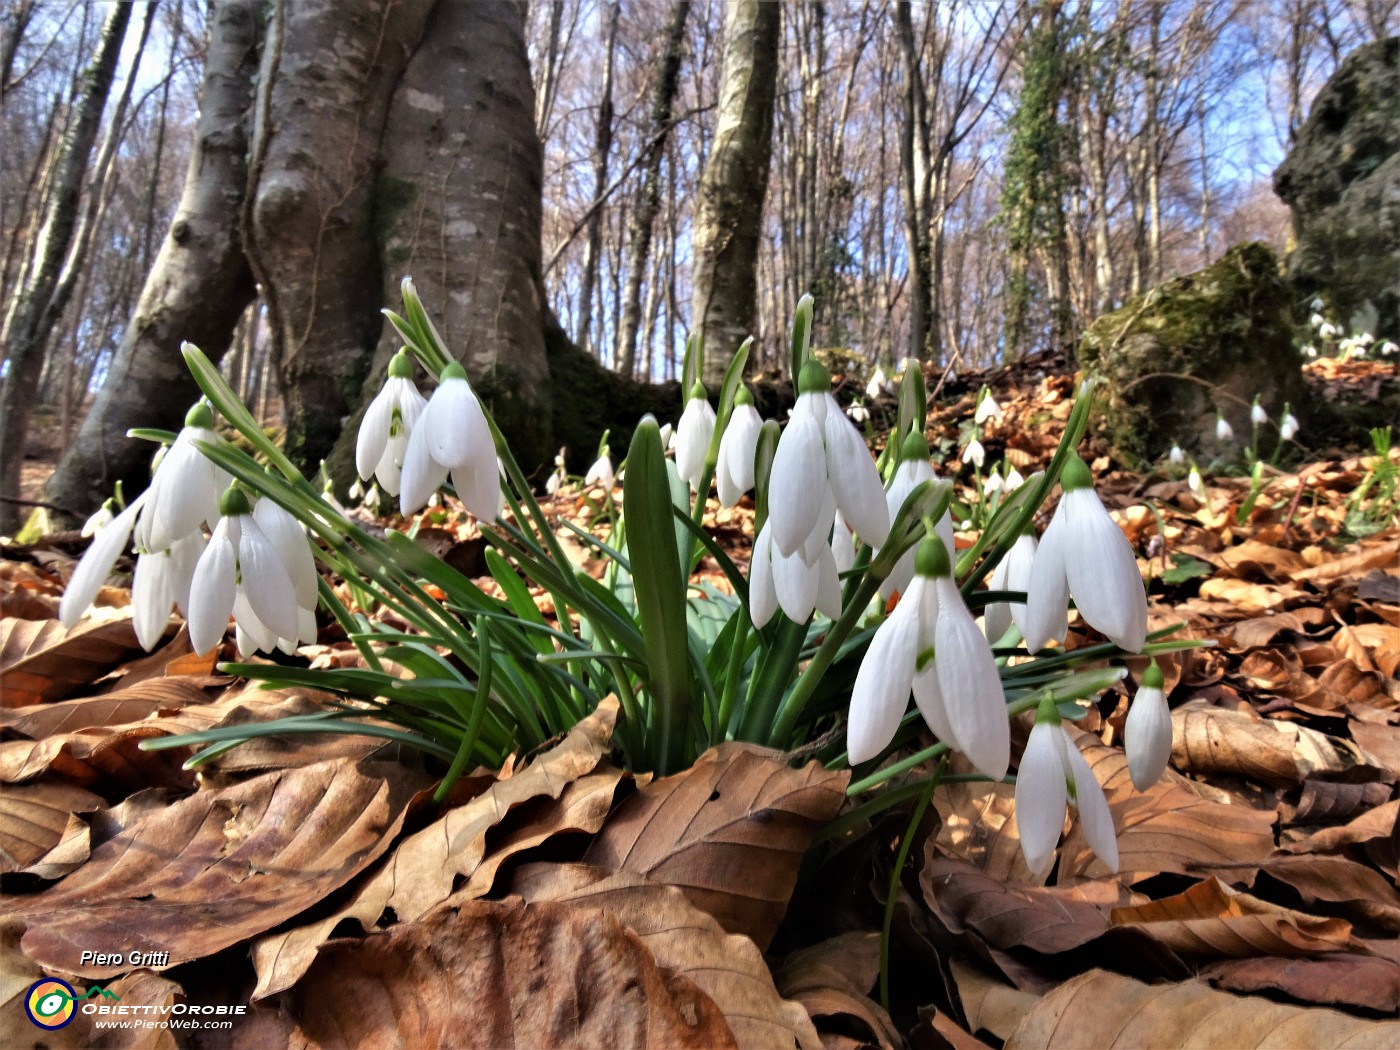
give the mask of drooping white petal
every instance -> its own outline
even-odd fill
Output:
[[[902,602],[876,631],[862,660],[853,689],[847,729],[847,748],[849,760],[853,766],[876,757],[891,741],[908,704],[916,657],[919,627],[916,603]]]
[[[934,582],[938,599],[938,609],[935,632],[936,662],[940,690],[947,713],[963,753],[982,774],[994,780],[1000,780],[1006,775],[1010,757],[1010,733],[1003,688],[998,670],[986,640],[963,602],[951,577],[941,577]]]
[[[939,599],[933,579],[916,575],[901,600],[901,605],[908,603],[916,609],[919,625],[916,668],[912,684],[915,701],[926,723],[937,738],[955,750],[960,750],[955,726],[950,721],[939,683],[934,650]]]
[[[257,503],[252,516],[276,550],[292,582],[296,603],[301,608],[314,608],[317,601],[317,586],[318,576],[309,540],[299,523],[289,512],[270,499],[264,498]]]
[[[1065,757],[1068,767],[1066,776],[1074,782],[1076,808],[1085,838],[1093,851],[1112,873],[1117,873],[1119,864],[1117,837],[1112,816],[1101,787],[1084,757],[1061,727],[1060,732],[1066,739]]]
[[[173,601],[169,579],[169,552],[144,553],[138,557],[131,588],[131,598],[133,625],[139,643],[148,653],[160,639],[168,622]]]
[[[199,560],[208,543],[202,534],[197,532],[176,542],[169,552],[169,562],[168,566],[170,591],[174,603],[183,616],[188,614],[192,579]]]
[[[98,533],[77,565],[65,588],[59,607],[59,617],[64,626],[71,629],[93,602],[131,536],[136,519],[145,502],[145,494],[135,500],[110,523]]]
[[[473,463],[461,466],[452,470],[452,478],[458,497],[472,514],[482,521],[490,522],[499,517],[501,504],[501,491],[499,474],[496,461],[493,455],[489,462]]]
[[[356,447],[356,467],[360,478],[367,480],[373,476],[382,458],[388,440],[395,402],[393,389],[386,382],[365,411],[357,436]]]
[[[676,465],[681,475],[693,489],[697,488],[703,472],[716,421],[714,409],[705,398],[697,397],[687,401],[676,430]]]
[[[494,444],[482,408],[467,380],[462,378],[449,378],[442,381],[425,408],[413,433],[423,430],[431,458],[450,469],[475,461],[477,457],[494,454]]]
[[[1019,537],[995,571],[990,586],[994,590],[1028,591],[1038,547],[1035,537],[1028,533]],[[1024,637],[1026,630],[1026,603],[1011,603],[994,603],[986,609],[987,637],[994,641],[1002,637],[1013,621]]]
[[[772,557],[773,582],[779,605],[787,616],[795,622],[804,623],[811,615],[815,607],[820,579],[820,572],[816,567],[805,562],[800,551],[788,556],[774,550]]]
[[[745,404],[735,406],[721,440],[717,469],[718,494],[722,505],[727,507],[734,506],[746,491],[752,488],[755,482],[755,454],[762,421],[755,407]]]
[[[589,468],[585,476],[584,482],[585,486],[597,485],[607,490],[611,490],[615,480],[614,472],[609,455],[603,454]]]
[[[237,575],[237,558],[236,549],[239,527],[234,518],[224,517],[219,520],[209,543],[199,560],[191,583],[188,622],[191,645],[195,652],[204,654],[222,641],[235,600]]]
[[[854,567],[856,553],[851,531],[838,511],[834,518],[831,542],[831,548],[838,573],[845,573]]]
[[[832,549],[828,546],[824,546],[814,568],[817,578],[815,605],[818,610],[833,620],[839,618],[842,610],[842,595],[838,568]]]
[[[1067,634],[1069,590],[1065,564],[1066,547],[1076,540],[1071,536],[1062,507],[1058,507],[1055,514],[1041,539],[1032,564],[1027,592],[1028,596],[1022,629],[1028,651],[1034,653],[1044,648],[1052,641],[1063,642]]]
[[[425,506],[429,498],[447,480],[448,468],[433,458],[429,451],[425,433],[425,426],[421,425],[410,434],[400,481],[400,506],[402,514],[409,515]]]
[[[298,626],[296,595],[287,568],[276,548],[251,514],[241,521],[241,537],[238,547],[239,591],[247,596],[250,605],[260,621],[278,638],[295,636]]]
[[[890,528],[890,516],[880,478],[873,459],[860,434],[844,415],[828,406],[825,426],[826,474],[837,503],[847,523],[866,543],[877,546],[885,542]]]
[[[1023,854],[1029,867],[1038,878],[1047,874],[1054,862],[1054,851],[1063,830],[1068,798],[1059,737],[1063,736],[1062,728],[1052,723],[1037,723],[1032,729],[1018,770],[1015,794],[1015,814]]]
[[[1092,488],[1082,488],[1065,494],[1057,517],[1063,512],[1071,540],[1064,549],[1064,561],[1069,591],[1084,620],[1126,651],[1142,652],[1147,630],[1147,607],[1144,587],[1131,546],[1123,532],[1113,521]]]
[[[790,422],[781,435],[772,466],[769,491],[769,519],[776,551],[791,555],[808,537],[817,523],[827,491],[826,462],[823,433],[812,404],[815,394],[804,394],[799,397]]]
[[[1134,697],[1124,724],[1124,742],[1131,778],[1136,788],[1142,792],[1155,784],[1165,770],[1169,761],[1172,747],[1172,725],[1169,707],[1163,689],[1141,686]]]
[[[756,628],[761,628],[769,622],[778,608],[777,598],[773,579],[770,523],[765,523],[755,540],[749,575],[749,611],[752,624]]]
[[[995,643],[1003,637],[1012,625],[1010,602],[991,602],[984,608],[984,629],[987,640],[991,643]],[[1003,558],[993,570],[988,580],[988,589],[996,591],[1009,589],[1005,583],[1009,569],[1008,558]]]
[[[254,609],[245,590],[241,587],[236,594],[232,613],[236,626],[236,643],[240,657],[246,658],[258,650],[270,653],[279,647],[279,639],[270,627],[263,622]]]

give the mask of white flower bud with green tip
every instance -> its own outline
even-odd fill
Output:
[[[979,440],[973,439],[965,449],[961,459],[964,464],[971,464],[978,470],[982,469],[985,461],[985,450]]]
[[[974,424],[980,426],[992,419],[1001,420],[1004,416],[1004,412],[989,390],[985,389],[977,405],[974,416]]]
[[[1269,420],[1268,413],[1260,403],[1258,398],[1256,397],[1251,407],[1250,417],[1252,425],[1256,427],[1262,426],[1267,424]]]
[[[406,516],[424,507],[450,474],[459,499],[479,520],[492,521],[499,515],[501,502],[500,478],[493,438],[483,410],[462,366],[454,362],[444,368],[438,385],[411,432],[405,454],[399,492],[401,510]]]
[[[1184,451],[1180,448],[1179,444],[1174,443],[1169,453],[1168,460],[1173,465],[1184,465],[1186,459]]]
[[[1154,659],[1144,673],[1138,690],[1132,701],[1124,726],[1124,744],[1132,781],[1137,790],[1144,791],[1155,784],[1167,767],[1171,754],[1173,733],[1171,716],[1164,691],[1164,675]]]
[[[1222,443],[1227,443],[1233,440],[1234,435],[1233,428],[1223,416],[1218,414],[1215,431],[1217,440]]]
[[[755,406],[752,394],[741,384],[735,394],[733,410],[720,442],[716,472],[717,492],[722,507],[733,507],[755,483],[755,457],[762,420]]]
[[[615,484],[615,474],[608,452],[604,451],[599,457],[589,468],[584,479],[585,487],[596,485],[610,492]]]
[[[390,361],[385,385],[371,402],[365,413],[357,436],[356,465],[360,479],[376,478],[390,495],[399,495],[402,469],[410,437],[427,403],[412,381],[412,362],[407,353],[401,349]]]
[[[678,472],[693,491],[697,490],[704,472],[705,463],[716,423],[715,411],[708,401],[705,386],[698,381],[691,388],[675,433],[676,464]]]
[[[143,551],[169,550],[175,541],[217,521],[220,494],[231,480],[228,474],[203,455],[196,442],[223,445],[223,439],[213,430],[214,416],[209,406],[202,401],[195,404],[187,414],[184,426],[157,466],[146,494],[146,508],[135,528],[135,545]]]
[[[1280,437],[1284,440],[1293,440],[1299,431],[1299,422],[1286,405],[1284,414],[1279,427]]]
[[[1090,471],[1080,458],[1072,454],[1061,475],[1062,497],[1040,543],[1032,570],[1023,630],[1028,650],[1035,653],[1051,641],[1064,642],[1068,626],[1068,600],[1071,596],[1085,621],[1127,652],[1140,652],[1145,644],[1147,613],[1145,592],[1132,547],[1094,491]]]
[[[1115,827],[1102,790],[1085,760],[1064,729],[1056,704],[1048,698],[1042,700],[1018,770],[1015,797],[1016,820],[1023,854],[1029,867],[1037,877],[1044,877],[1053,865],[1054,852],[1063,830],[1067,804],[1075,805],[1087,842],[1103,863],[1116,874],[1119,862]]]

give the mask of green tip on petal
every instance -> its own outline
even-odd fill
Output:
[[[814,359],[809,358],[802,366],[798,381],[798,394],[819,393],[829,392],[831,387],[830,375],[824,366]]]
[[[440,374],[439,378],[440,382],[452,379],[467,380],[467,373],[460,363],[454,361],[445,366]]]
[[[930,450],[926,439],[922,431],[917,429],[910,432],[904,439],[900,447],[900,461],[905,462],[909,461],[926,460],[930,459]]]
[[[702,381],[697,380],[690,389],[687,400],[704,399],[708,398],[708,393]]]
[[[915,570],[917,575],[936,578],[951,576],[951,566],[949,554],[941,539],[936,536],[931,536],[920,542],[915,557]]]
[[[185,418],[185,426],[206,429],[212,429],[214,425],[214,417],[211,407],[202,399],[190,408]]]
[[[247,515],[251,513],[251,506],[247,496],[236,484],[230,486],[222,495],[219,502],[219,511],[222,516],[232,516]]]
[[[746,386],[741,383],[735,393],[734,400],[735,405],[751,405],[755,404],[753,395]]]
[[[1060,480],[1062,489],[1066,492],[1092,487],[1092,476],[1088,467],[1078,455],[1071,455],[1062,472]]]
[[[1062,721],[1058,706],[1052,697],[1046,696],[1039,701],[1035,720],[1037,724],[1050,724],[1059,726]]]
[[[1161,689],[1164,687],[1164,676],[1162,670],[1154,659],[1149,665],[1142,677],[1141,681],[1141,685],[1148,688]]]
[[[413,363],[405,349],[400,349],[392,358],[388,367],[388,375],[393,378],[408,378],[412,376],[413,370]]]

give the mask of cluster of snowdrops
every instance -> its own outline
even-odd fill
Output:
[[[651,416],[640,422],[616,474],[605,449],[590,475],[623,496],[593,531],[546,515],[461,366],[452,360],[407,279],[402,314],[385,311],[405,341],[359,430],[356,461],[362,479],[394,496],[408,521],[448,484],[485,536],[490,581],[469,579],[425,552],[407,531],[365,529],[316,489],[267,437],[206,357],[187,343],[184,356],[205,394],[179,433],[132,432],[161,444],[151,486],[125,507],[109,506],[62,599],[61,618],[70,625],[84,614],[121,552],[134,545],[133,621],[147,649],[161,639],[173,609],[184,615],[196,651],[221,645],[231,616],[241,662],[222,666],[271,686],[313,686],[331,697],[324,712],[147,741],[147,747],[202,745],[192,765],[260,735],[354,731],[409,745],[445,763],[440,795],[466,770],[525,752],[566,730],[613,694],[623,709],[615,739],[629,767],[670,773],[718,742],[744,739],[854,767],[853,795],[885,785],[863,812],[908,796],[909,780],[954,749],[989,781],[1007,778],[1011,759],[1010,718],[1034,710],[1035,723],[1017,770],[1016,805],[1026,862],[1040,875],[1051,869],[1069,805],[1076,808],[1089,844],[1110,870],[1118,866],[1114,824],[1103,793],[1064,725],[1127,674],[1119,658],[1199,645],[1148,634],[1145,592],[1133,550],[1096,495],[1089,470],[1073,451],[1086,427],[1093,383],[1083,386],[1048,470],[979,492],[980,531],[959,551],[953,521],[972,519],[930,461],[921,370],[905,369],[893,433],[878,458],[832,396],[830,375],[810,350],[811,302],[805,298],[793,325],[792,366],[799,394],[786,426],[762,419],[742,381],[748,343],[733,357],[715,406],[699,383],[701,347],[686,352],[686,405],[670,440]],[[1141,790],[1161,776],[1171,752],[1171,721],[1155,661],[1139,681],[1124,730],[1131,778]],[[312,668],[251,660],[256,650],[291,652],[317,637],[317,602],[360,651],[360,667]],[[755,538],[746,574],[703,526],[712,482],[724,506],[753,494]],[[607,561],[601,580],[573,564],[558,537],[570,532]],[[1106,641],[1065,649],[1071,605]],[[1039,541],[1034,517],[1057,484],[1062,496]],[[216,413],[253,448],[242,451],[215,429]],[[413,383],[417,365],[438,381],[427,399]],[[554,616],[541,614],[538,593],[549,596]]]

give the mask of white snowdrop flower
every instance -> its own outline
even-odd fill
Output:
[[[131,589],[133,625],[138,641],[145,650],[150,651],[160,641],[173,608],[187,614],[192,580],[197,563],[207,543],[201,531],[178,539],[167,551],[142,553],[138,556]]]
[[[361,479],[376,478],[390,495],[399,495],[401,474],[410,436],[428,402],[412,382],[412,363],[406,352],[401,350],[391,359],[385,384],[366,410],[357,436],[356,465]]]
[[[1002,492],[1005,482],[1001,475],[994,471],[987,478],[983,489],[984,495],[989,497]]]
[[[1280,435],[1283,440],[1293,440],[1299,431],[1299,423],[1295,416],[1285,406],[1285,412],[1280,424]]]
[[[1015,794],[1016,819],[1024,857],[1032,872],[1041,878],[1049,872],[1064,824],[1067,804],[1075,806],[1088,844],[1112,873],[1118,870],[1118,853],[1115,826],[1104,795],[1089,766],[1065,730],[1053,700],[1042,701],[1018,770]]]
[[[1378,354],[1383,357],[1389,357],[1400,353],[1400,346],[1390,340],[1386,340],[1380,344],[1377,350]]]
[[[993,571],[989,583],[990,590],[1028,592],[1038,543],[1033,533],[1028,532],[1019,537]],[[984,622],[988,641],[995,642],[1003,637],[1013,622],[1024,637],[1025,631],[1026,605],[1022,603],[994,602],[986,606]]]
[[[1338,334],[1338,329],[1332,324],[1325,321],[1318,326],[1318,336],[1325,341],[1331,341],[1335,339]]]
[[[84,538],[91,538],[114,521],[116,516],[116,500],[108,498],[97,511],[87,518],[81,529],[80,535]]]
[[[870,413],[862,403],[858,402],[853,402],[846,410],[847,414],[854,424],[862,425],[870,420]]]
[[[360,479],[356,478],[349,487],[348,494],[349,499],[356,501],[362,501],[365,495],[365,489]]]
[[[111,523],[96,533],[88,549],[79,561],[67,583],[59,605],[59,619],[69,629],[75,626],[85,612],[92,604],[131,537],[136,520],[147,499],[147,493],[142,493],[114,518]]]
[[[1227,420],[1222,416],[1218,415],[1215,430],[1217,440],[1222,443],[1227,443],[1233,440],[1234,436],[1233,428]]]
[[[381,498],[379,489],[377,485],[371,485],[365,493],[363,501],[364,506],[368,508],[373,512],[378,512],[381,502]]]
[[[794,622],[805,623],[817,608],[833,620],[841,613],[841,596],[838,567],[832,549],[823,542],[809,565],[800,548],[789,555],[783,555],[772,540],[771,515],[755,540],[750,570],[750,618],[755,628],[763,628],[779,608]]]
[[[974,423],[979,426],[991,419],[1001,420],[1004,416],[1004,412],[989,390],[985,390],[977,405],[974,416]]]
[[[888,381],[883,368],[877,367],[866,385],[865,390],[867,398],[872,401],[876,400],[884,391]]]
[[[1093,489],[1090,471],[1078,456],[1071,456],[1061,476],[1062,496],[1037,551],[1031,574],[1023,632],[1029,652],[1041,650],[1052,640],[1064,642],[1068,623],[1067,600],[1072,596],[1084,620],[1124,650],[1141,653],[1146,637],[1147,609],[1145,593],[1132,547]]]
[[[188,411],[184,426],[155,469],[146,496],[146,507],[135,529],[135,546],[144,551],[167,550],[179,539],[217,521],[219,496],[231,481],[230,476],[203,455],[195,442],[220,445],[224,442],[213,429],[214,417],[208,405],[200,401]]]
[[[973,439],[965,449],[961,459],[964,464],[972,463],[977,470],[982,469],[985,461],[985,450],[979,440]]]
[[[847,749],[852,765],[875,758],[889,744],[906,709],[911,691],[923,718],[939,739],[963,753],[982,775],[1000,781],[1009,766],[1010,734],[1003,689],[993,655],[952,580],[948,550],[940,538],[932,537],[921,542],[916,558],[916,575],[893,613],[880,625],[863,658],[853,690],[847,730]]]
[[[1025,480],[1018,470],[1013,467],[1005,479],[1004,490],[1008,495],[1016,490],[1023,485]]]
[[[1325,317],[1320,313],[1321,305],[1318,300],[1314,300],[1313,305],[1313,311],[1309,319],[1310,326],[1316,329],[1321,327],[1325,322]]]
[[[1174,443],[1169,453],[1168,460],[1173,465],[1184,465],[1185,461],[1185,454],[1178,444]]]
[[[1156,783],[1166,768],[1171,754],[1173,733],[1171,717],[1164,690],[1164,675],[1154,660],[1144,673],[1141,683],[1131,704],[1124,726],[1124,744],[1132,782],[1139,791],[1144,791]]]
[[[754,405],[751,393],[742,384],[736,392],[734,406],[719,446],[716,470],[717,493],[722,506],[731,507],[737,504],[744,493],[753,488],[755,481],[755,458],[762,420]]]
[[[872,547],[884,542],[891,523],[880,478],[865,442],[830,394],[830,377],[820,364],[810,359],[803,367],[798,381],[799,395],[791,419],[780,438],[771,469],[769,503],[773,543],[777,551],[788,556],[817,535],[824,547],[836,511],[839,507],[848,526]]]
[[[1199,496],[1204,495],[1204,487],[1203,480],[1197,467],[1193,464],[1188,474],[1188,488],[1194,493]]]
[[[292,583],[298,614],[298,630],[295,636],[279,637],[279,647],[289,654],[295,651],[297,645],[315,643],[317,636],[315,613],[318,601],[318,575],[310,541],[302,525],[293,515],[271,499],[265,498],[258,501],[253,513],[254,519],[277,551]]]
[[[610,492],[614,486],[615,480],[614,470],[608,453],[606,449],[589,468],[585,476],[584,483],[586,487],[596,485]]]
[[[1310,304],[1311,308],[1314,312],[1315,316],[1318,316],[1318,312],[1324,308],[1324,303],[1321,297],[1314,297]]]
[[[1256,427],[1266,425],[1269,420],[1268,413],[1256,398],[1251,407],[1250,416],[1252,425]]]
[[[500,479],[492,435],[486,416],[461,364],[451,363],[443,370],[439,384],[410,433],[403,464],[399,495],[402,514],[408,515],[424,507],[450,474],[459,499],[479,520],[493,520],[498,516],[501,498]]]
[[[231,614],[236,618],[239,629],[238,648],[242,657],[257,649],[271,652],[283,638],[296,638],[301,627],[294,586],[280,553],[252,515],[246,495],[236,488],[230,488],[221,499],[220,508],[223,514],[197,563],[191,584],[187,621],[193,650],[203,654],[221,643]]]
[[[692,491],[698,490],[716,423],[716,413],[709,403],[704,385],[698,382],[692,387],[676,431],[675,443],[677,468],[680,475],[689,485]]]
[[[1307,358],[1314,359],[1319,355],[1316,349],[1312,344],[1307,344],[1302,348],[1302,352]]]
[[[900,447],[900,459],[885,496],[890,520],[894,519],[911,492],[923,482],[936,480],[937,476],[931,465],[928,444],[922,432],[915,430],[906,436]],[[879,593],[886,602],[897,593],[907,589],[914,577],[916,549],[910,548],[899,560],[880,586]],[[949,552],[954,550],[954,528],[951,512],[946,512],[936,524],[935,531]]]
[[[546,482],[545,488],[548,495],[552,496],[557,495],[562,485],[564,479],[558,472],[552,472]]]

